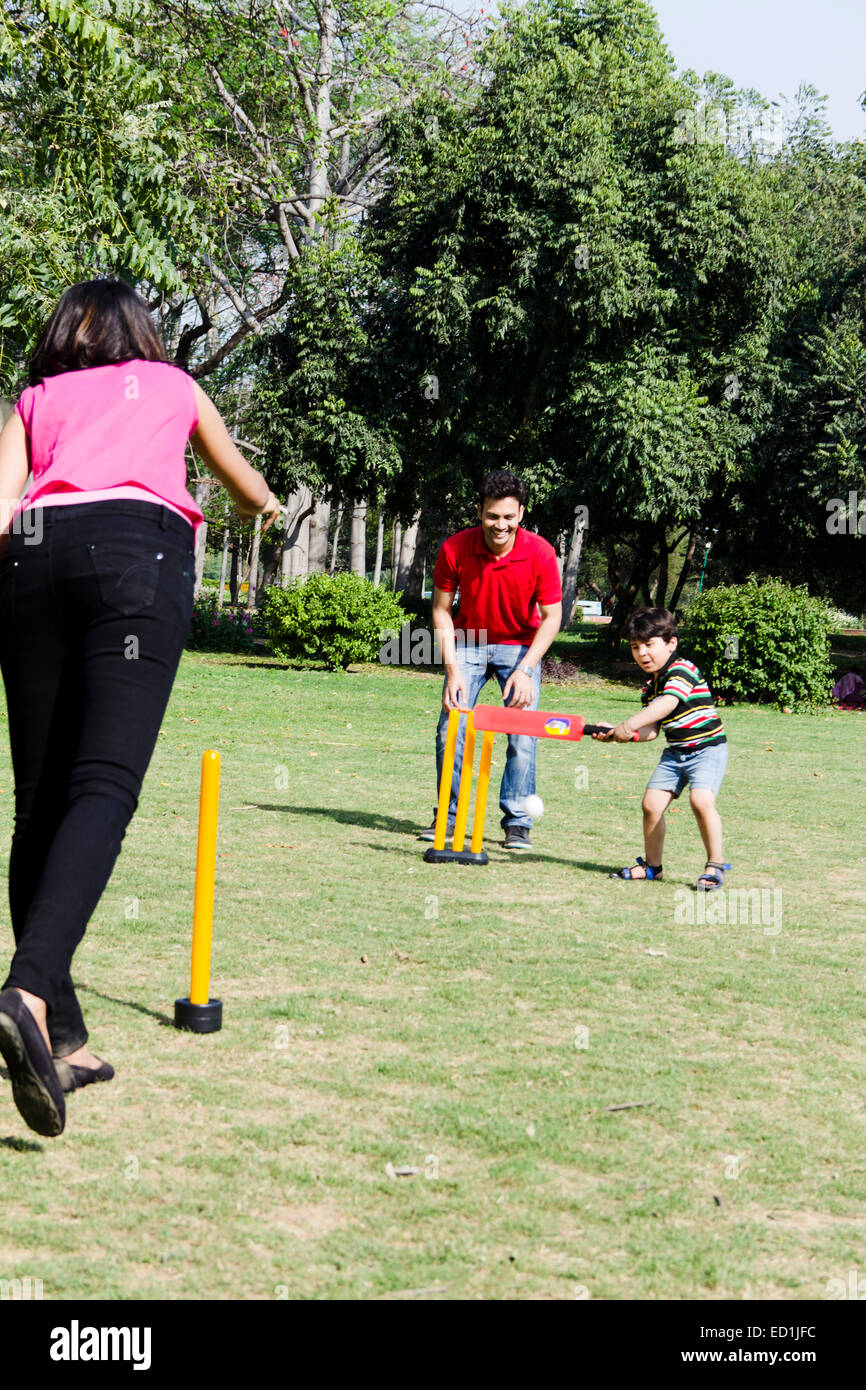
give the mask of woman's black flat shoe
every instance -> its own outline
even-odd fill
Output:
[[[64,1092],[69,1093],[84,1086],[97,1082],[105,1082],[111,1080],[115,1074],[114,1068],[108,1063],[103,1060],[97,1069],[70,1064],[64,1058],[54,1058],[54,1064],[59,1081]]]
[[[43,1136],[56,1137],[65,1127],[65,1102],[62,1087],[56,1072],[53,1060],[35,1019],[17,990],[10,988],[0,992],[0,1051],[8,1069],[15,1103],[22,1117],[31,1129]]]

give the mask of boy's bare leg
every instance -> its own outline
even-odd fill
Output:
[[[664,815],[673,797],[671,792],[650,787],[645,793],[642,804],[645,853],[646,863],[654,867],[662,864],[663,848],[665,836],[665,824]],[[632,877],[645,877],[645,873],[638,867],[632,870]]]
[[[721,818],[716,808],[716,795],[712,790],[701,788],[691,788],[690,793],[690,803],[698,824],[706,852],[707,859],[716,863],[723,863],[722,836],[722,825]]]

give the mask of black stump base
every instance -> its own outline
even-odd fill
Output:
[[[474,853],[470,850],[455,851],[447,848],[440,850],[429,848],[423,856],[425,862],[434,864],[443,863],[457,863],[467,865],[485,865],[489,863],[489,858],[486,852],[482,851]]]
[[[175,1027],[199,1033],[212,1033],[222,1029],[222,1002],[218,999],[209,999],[208,1004],[192,1004],[188,998],[175,1000],[174,1021]]]

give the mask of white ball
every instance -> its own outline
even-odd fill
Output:
[[[526,797],[524,801],[524,805],[525,813],[534,819],[540,818],[544,813],[544,803],[540,796],[532,794]]]

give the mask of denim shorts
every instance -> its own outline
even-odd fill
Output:
[[[664,752],[647,785],[647,789],[657,789],[672,792],[675,799],[679,796],[686,785],[696,789],[707,789],[718,795],[726,769],[729,749],[725,742],[720,744],[691,751],[669,747]]]

